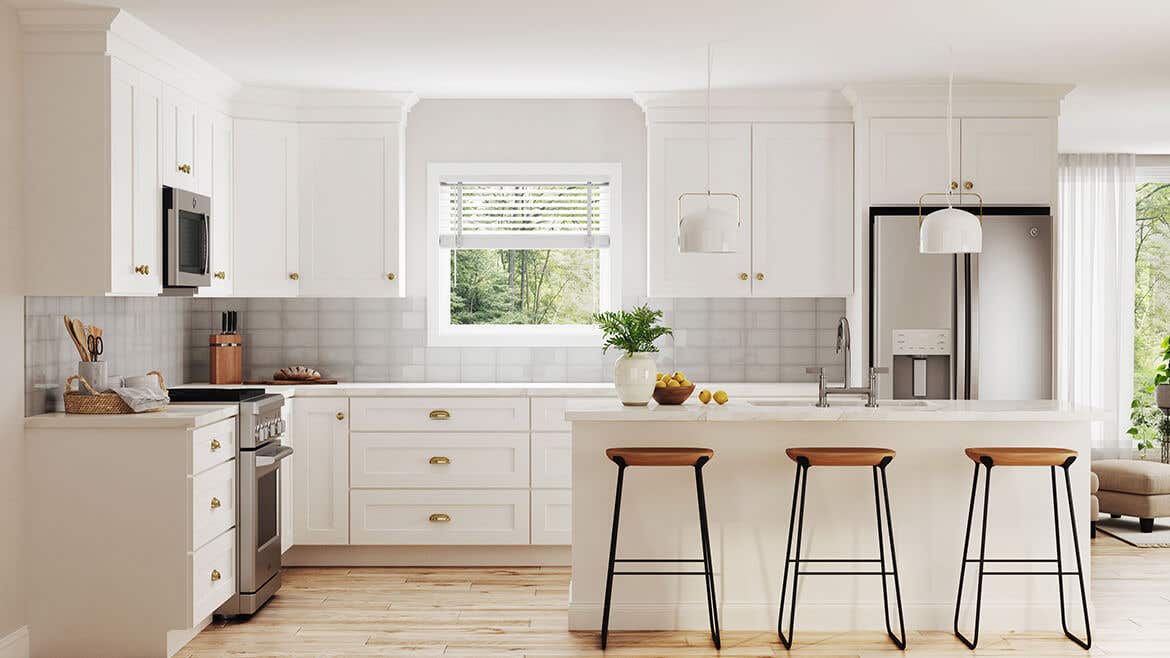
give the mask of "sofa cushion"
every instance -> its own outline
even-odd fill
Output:
[[[1099,490],[1100,486],[1099,478],[1096,473],[1090,472],[1090,493],[1095,493]]]
[[[1140,495],[1151,495],[1170,494],[1170,465],[1154,462],[1131,460],[1102,460],[1091,463],[1091,469],[1099,479],[1099,487],[1101,491],[1114,491]]]

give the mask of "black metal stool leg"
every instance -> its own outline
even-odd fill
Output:
[[[707,591],[707,599],[709,615],[709,625],[714,646],[717,650],[721,648],[718,614],[713,571],[713,564],[710,547],[709,530],[702,473],[702,468],[708,459],[699,459],[695,466],[696,490],[697,494],[704,567],[704,574]]]
[[[968,549],[978,480],[979,464],[975,466],[966,537],[964,543],[964,549],[954,623],[954,633],[968,648],[974,650],[978,643],[981,612],[981,603],[986,555],[986,544],[990,486],[990,476],[993,465],[990,459],[985,457],[981,460],[986,469],[984,488],[984,499],[980,543],[979,568],[977,583],[976,608],[974,627],[974,633],[970,641],[959,631],[958,625],[961,607],[963,579],[968,558]]]
[[[906,637],[900,591],[900,583],[897,564],[895,544],[892,525],[892,515],[888,491],[888,485],[885,469],[892,459],[887,457],[880,465],[873,468],[875,495],[875,505],[877,509],[878,538],[879,548],[879,570],[881,574],[883,597],[883,610],[885,617],[887,633],[898,649],[905,649]],[[882,532],[882,523],[881,504],[884,500],[886,526],[890,547],[891,569],[894,582],[895,596],[898,614],[900,630],[900,637],[894,634],[890,623],[889,606],[886,578],[884,547]],[[882,487],[881,485],[882,496],[879,502],[878,497],[878,476],[880,470]]]
[[[618,535],[624,473],[626,466],[624,461],[618,461],[618,471],[611,537],[611,545],[609,555],[600,642],[601,648],[605,649],[607,643],[611,598],[616,556],[616,546]]]
[[[791,648],[794,628],[794,621],[797,602],[797,585],[800,569],[800,547],[803,529],[804,507],[809,465],[807,458],[800,458],[797,462],[787,548],[777,626],[778,637],[787,650]],[[789,627],[787,637],[783,631],[783,620],[789,569],[789,564],[793,564],[793,596],[790,613]],[[794,525],[796,529],[796,547],[795,560],[792,555],[793,533]],[[796,520],[799,512],[799,521]]]
[[[1058,579],[1061,583],[1060,590],[1060,600],[1062,625],[1065,635],[1080,647],[1086,650],[1090,649],[1092,641],[1086,590],[1083,577],[1083,569],[1077,527],[1069,469],[1076,457],[1070,457],[1062,466],[1064,473],[1070,520],[1072,531],[1076,565],[1076,574],[1078,578],[1085,628],[1086,637],[1083,641],[1074,635],[1068,628],[1065,617],[1063,578],[1059,538],[1059,524],[1055,511],[1057,503],[1055,467],[1052,467],[1052,477],[1054,501],[1054,518],[1057,522],[1056,530],[1057,534],[1057,565]]]

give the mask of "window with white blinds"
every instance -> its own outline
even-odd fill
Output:
[[[531,182],[521,180],[505,181],[441,181],[438,202],[440,209],[439,243],[443,248],[453,249],[511,248],[530,249],[593,249],[610,247],[610,181],[582,178],[574,180]]]

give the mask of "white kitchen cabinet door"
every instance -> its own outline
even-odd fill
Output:
[[[853,125],[846,123],[778,123],[754,125],[752,136],[753,205],[751,286],[753,296],[780,297],[810,297],[847,296],[853,293]]]
[[[716,254],[681,254],[678,247],[680,194],[706,192],[708,171],[706,129],[702,124],[676,123],[659,123],[650,125],[648,136],[648,241],[647,252],[648,274],[648,294],[653,297],[745,297],[751,294],[750,272],[752,219],[751,176],[751,126],[747,124],[718,124],[711,126],[710,192],[738,194],[741,220],[737,249],[734,253]],[[706,196],[684,198],[682,205],[683,214],[706,202]],[[727,197],[712,197],[712,204],[735,212],[735,200]]]
[[[1004,205],[1051,205],[1055,187],[1056,121],[1050,118],[964,118],[961,123],[961,190],[979,193],[985,204]]]
[[[160,142],[163,118],[163,88],[161,82],[116,59],[111,59],[110,104],[110,252],[111,294],[156,295],[162,290],[162,247],[161,242],[162,206],[160,177]],[[85,240],[93,239],[96,235],[84,235]]]
[[[942,118],[874,118],[869,121],[870,136],[869,173],[870,179],[869,206],[917,204],[923,193],[944,193],[947,189],[947,141],[946,120]],[[960,128],[958,119],[953,119],[953,135],[952,176],[957,183],[960,175]],[[941,198],[927,199],[939,204]]]
[[[233,125],[232,178],[232,266],[228,272],[232,278],[234,296],[281,297],[297,296],[298,290],[299,231],[297,198],[298,156],[298,131],[295,123],[236,119]]]
[[[169,86],[165,86],[163,92],[164,123],[163,128],[163,181],[166,185],[190,191],[197,191],[196,180],[197,158],[197,120],[198,112],[197,103],[189,96]]]
[[[531,495],[531,545],[571,545],[572,511],[571,503],[572,493],[570,489],[559,489],[555,490],[532,490]]]
[[[210,156],[207,169],[210,187],[207,193],[211,196],[212,208],[211,218],[212,226],[212,237],[210,258],[212,277],[210,286],[199,288],[199,296],[229,296],[232,292],[233,273],[232,262],[232,157],[233,123],[229,117],[217,113],[212,115],[208,131],[211,137]]]
[[[195,192],[207,196],[211,196],[213,192],[214,178],[214,158],[216,122],[220,119],[221,114],[201,105],[197,110],[194,124],[195,128],[192,173],[192,184]]]
[[[296,401],[290,425],[294,451],[293,459],[293,510],[294,514],[293,533],[298,544],[316,545],[343,544],[349,543],[349,439],[348,398],[304,398]]]
[[[295,452],[294,455],[286,459],[282,465],[280,472],[280,513],[281,553],[287,552],[295,543],[294,523],[294,488]],[[288,445],[292,446],[292,433],[290,429],[293,415],[292,411],[295,400],[287,397],[281,411],[281,419],[285,422],[286,432],[283,441]]]
[[[388,297],[402,295],[404,290],[402,273],[403,205],[402,191],[403,171],[402,130],[400,124],[305,124],[300,127],[300,294],[308,296]]]
[[[529,469],[529,435],[525,433],[368,433],[354,432],[351,439],[350,483],[353,488],[422,488],[440,489],[528,488],[530,480]]]
[[[528,490],[491,489],[487,490],[430,490],[356,489],[351,493],[352,545],[507,545],[528,544],[530,536],[530,499]]]
[[[567,432],[532,432],[531,437],[531,485],[533,489],[544,488],[567,488],[571,486],[572,459],[571,434]]]

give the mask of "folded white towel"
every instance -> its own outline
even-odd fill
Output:
[[[135,413],[139,413],[159,409],[168,405],[170,401],[168,394],[157,387],[148,386],[135,388],[129,387],[120,387],[112,389]]]

